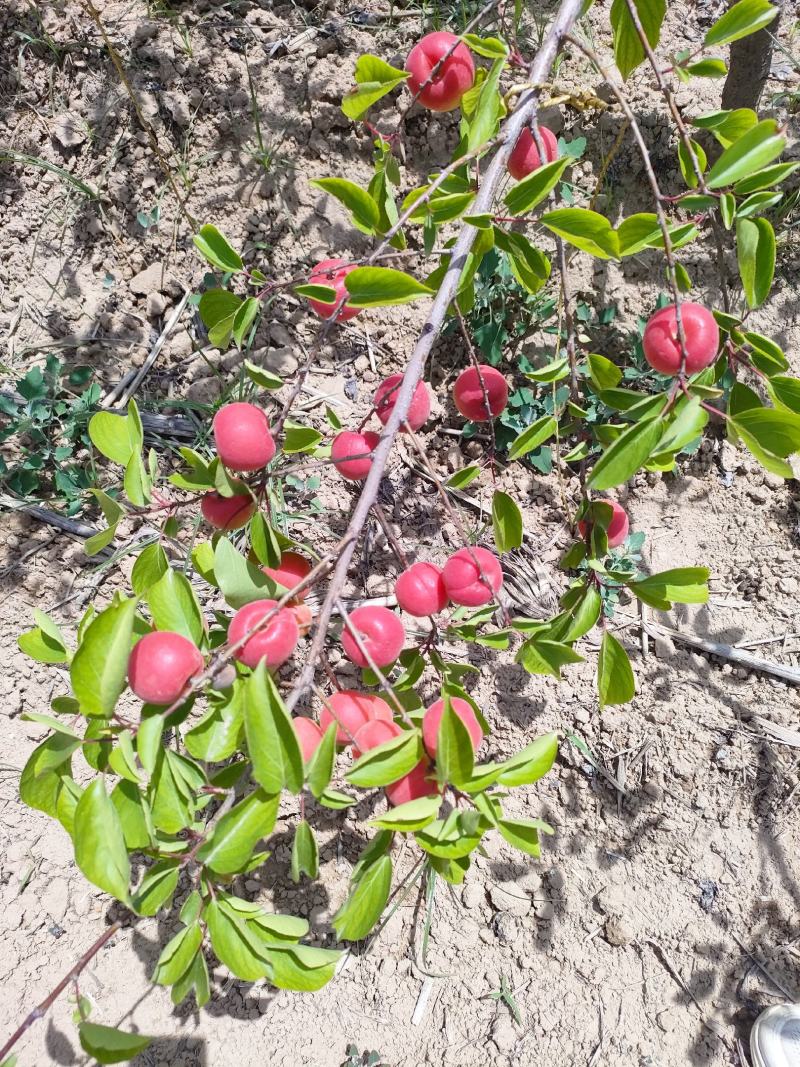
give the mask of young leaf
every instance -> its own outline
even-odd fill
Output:
[[[155,1038],[143,1034],[128,1032],[83,1020],[78,1025],[80,1043],[83,1050],[101,1064],[114,1064],[131,1060],[150,1045]]]
[[[237,347],[242,348],[245,336],[259,312],[261,307],[260,301],[254,297],[248,297],[242,304],[235,315],[231,327],[232,334]]]
[[[251,563],[237,551],[229,540],[223,536],[217,542],[214,552],[214,575],[226,601],[232,608],[237,609],[252,601],[267,599],[273,596],[276,589],[275,583],[257,566]]]
[[[299,793],[303,785],[303,760],[298,740],[288,713],[273,680],[262,660],[247,682],[245,690],[245,730],[254,779],[270,794],[278,794],[284,786],[294,793]]]
[[[406,303],[431,294],[433,290],[406,273],[392,268],[376,267],[358,267],[346,276],[345,285],[350,295],[348,302],[351,306],[364,308]]]
[[[135,561],[131,574],[131,585],[136,596],[144,596],[149,588],[154,585],[169,569],[169,563],[165,552],[160,544],[154,543],[145,547]]]
[[[269,971],[269,963],[264,956],[261,944],[247,932],[245,921],[226,910],[218,899],[211,901],[206,908],[205,915],[213,951],[217,957],[234,975],[245,981],[255,981],[266,976]]]
[[[746,298],[749,308],[755,308],[763,304],[769,294],[773,279],[776,256],[776,247],[775,234],[771,223],[765,218],[738,218],[736,222],[736,233],[738,266]]]
[[[558,752],[558,735],[550,732],[536,739],[519,752],[499,765],[497,780],[503,786],[516,786],[533,784],[551,770]]]
[[[389,831],[412,832],[423,828],[435,819],[441,806],[441,797],[437,795],[418,798],[392,808],[384,815],[371,819],[369,824]]]
[[[505,56],[494,60],[487,76],[480,88],[474,112],[469,116],[469,127],[467,135],[467,151],[473,151],[481,147],[493,136],[500,118],[503,113],[503,101],[498,91],[499,79],[506,65]]]
[[[462,490],[471,484],[480,474],[480,467],[476,465],[470,465],[455,473],[449,477],[445,483],[446,486],[457,490]]]
[[[343,178],[326,178],[313,180],[309,183],[329,194],[341,202],[350,213],[352,222],[361,232],[370,235],[376,232],[380,216],[378,205],[370,194],[355,183]]]
[[[437,776],[442,783],[451,783],[457,787],[472,776],[474,760],[474,751],[470,735],[465,725],[453,709],[450,699],[445,694],[444,707],[437,735],[436,764]]]
[[[342,906],[332,919],[337,939],[354,941],[362,939],[368,934],[380,917],[388,899],[392,875],[392,864],[389,856],[383,855],[367,866]]]
[[[583,661],[583,657],[575,651],[570,645],[560,642],[534,638],[525,642],[520,648],[516,657],[516,662],[520,663],[529,673],[550,675],[558,679],[561,675],[561,670],[565,665]]]
[[[703,47],[712,47],[727,44],[756,32],[773,21],[778,12],[778,8],[769,3],[768,0],[741,0],[726,11],[710,28],[703,39]]]
[[[613,34],[614,58],[623,80],[627,80],[630,74],[645,58],[645,51],[625,0],[613,0],[610,17]],[[634,5],[648,41],[653,49],[657,46],[666,9],[666,0],[634,0]]]
[[[523,524],[522,515],[516,502],[507,493],[497,490],[493,493],[492,508],[492,518],[495,544],[501,554],[521,546],[523,538]]]
[[[635,681],[628,656],[621,643],[607,629],[603,635],[598,661],[597,681],[600,704],[601,708],[609,704],[619,704],[628,702],[635,694]]]
[[[126,683],[128,659],[131,651],[136,604],[136,600],[120,600],[99,613],[89,625],[71,662],[70,673],[74,693],[80,703],[82,713],[91,716],[110,717]]]
[[[203,934],[198,922],[187,926],[172,938],[165,946],[156,964],[152,979],[155,984],[171,985],[180,979],[190,966],[203,940]]]
[[[599,490],[612,488],[626,482],[648,459],[660,437],[663,429],[663,421],[659,418],[651,418],[639,423],[635,423],[626,430],[608,447],[595,464],[588,480],[588,487]]]
[[[354,120],[359,120],[374,103],[410,77],[408,72],[393,67],[378,57],[368,54],[358,57],[355,69],[355,80],[358,87],[343,97],[341,108],[345,115]]]
[[[312,829],[307,821],[303,818],[296,826],[293,844],[291,862],[291,875],[294,882],[298,883],[304,873],[311,879],[316,878],[318,873],[318,845]]]
[[[143,916],[152,916],[169,903],[177,886],[179,871],[177,861],[163,861],[156,864],[148,870],[139,887],[133,895],[132,904],[134,911]]]
[[[540,820],[514,819],[507,819],[503,818],[498,820],[497,825],[502,836],[514,847],[534,857],[539,857],[540,853],[539,836],[542,832],[550,834],[554,832],[550,825]]]
[[[521,432],[511,445],[508,452],[508,459],[512,460],[522,457],[537,448],[551,437],[557,429],[557,421],[553,416],[545,415],[538,419]]]
[[[106,792],[102,778],[96,778],[87,787],[77,804],[74,822],[74,843],[76,863],[88,880],[124,903],[130,903],[129,885],[130,877],[130,865],[122,827],[116,808]]]
[[[187,577],[180,571],[168,569],[158,581],[148,589],[147,598],[155,627],[160,630],[178,632],[197,645],[201,643],[205,635],[204,621],[201,609],[191,584]]]
[[[308,785],[313,795],[318,799],[324,794],[332,778],[336,754],[336,738],[337,728],[336,723],[331,723],[307,766],[307,777]]]
[[[709,573],[708,569],[703,567],[673,568],[650,576],[644,579],[627,583],[628,588],[641,600],[658,610],[666,610],[675,603],[701,604],[708,602],[708,591],[707,584]]]
[[[240,272],[243,268],[243,262],[240,256],[231,246],[223,235],[212,225],[208,224],[203,226],[193,238],[194,243],[202,255],[214,266],[225,272]]]

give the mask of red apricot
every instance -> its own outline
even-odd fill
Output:
[[[432,758],[436,758],[439,728],[444,711],[445,703],[444,699],[439,699],[429,706],[423,717],[422,724],[423,742],[428,753]],[[473,708],[468,701],[458,697],[449,697],[452,709],[467,729],[472,743],[473,751],[477,750],[483,737],[483,731],[478,721]]]
[[[211,525],[222,530],[229,531],[241,528],[248,522],[255,510],[255,503],[249,494],[240,494],[230,497],[225,497],[215,491],[211,491],[203,495],[201,502],[201,512],[206,521]]]
[[[386,425],[395,406],[403,376],[399,374],[395,374],[386,378],[379,386],[374,396],[373,405],[377,415],[382,424]],[[420,381],[414,391],[405,420],[413,431],[419,430],[429,418],[431,405],[429,388],[425,382]]]
[[[456,604],[470,606],[479,606],[489,602],[502,586],[503,579],[501,565],[496,556],[487,549],[475,546],[457,551],[446,563],[442,571],[443,582],[450,598]]]
[[[340,431],[333,440],[331,450],[331,457],[334,465],[341,475],[348,480],[362,480],[367,477],[372,463],[372,454],[380,439],[378,434],[372,431]]]
[[[393,721],[388,721],[381,719],[373,719],[363,724],[354,735],[353,744],[353,756],[356,760],[364,753],[394,738],[402,733],[402,728]]]
[[[476,422],[488,421],[497,416],[505,409],[508,399],[508,386],[504,377],[496,368],[482,364],[477,368],[471,366],[460,373],[453,387],[453,398],[458,411],[466,418]]]
[[[223,464],[233,471],[247,472],[263,469],[275,456],[276,446],[271,434],[267,415],[258,407],[250,403],[238,402],[226,405],[218,410],[212,424],[217,451]]]
[[[135,645],[129,656],[127,673],[130,687],[137,697],[148,703],[167,705],[178,699],[191,677],[199,673],[203,666],[203,657],[198,648],[186,637],[178,633],[167,631],[154,631],[143,636]]]
[[[715,362],[719,345],[719,327],[711,312],[703,306],[693,302],[681,302],[681,317],[686,343],[687,360],[685,369],[688,374],[695,374]],[[656,311],[646,324],[642,341],[645,358],[653,368],[663,374],[674,375],[679,374],[681,362],[681,348],[678,336],[675,304],[670,304]]]
[[[629,533],[629,519],[624,509],[615,501],[603,499],[602,503],[608,504],[612,509],[612,516],[607,529],[608,547],[612,549],[617,547],[624,543]],[[582,537],[586,537],[589,527],[587,520],[581,520],[578,524],[578,530]]]
[[[520,180],[537,170],[543,164],[537,145],[530,128],[525,127],[520,134],[508,160],[507,168],[512,177],[516,180]],[[539,130],[545,156],[544,163],[554,162],[558,157],[558,151],[557,138],[550,129],[540,125]]]
[[[438,613],[446,607],[449,601],[449,597],[443,581],[441,569],[428,562],[416,562],[400,574],[395,584],[395,591],[398,603],[401,609],[414,616],[421,617]]]
[[[299,742],[304,763],[308,763],[311,759],[322,741],[324,735],[322,729],[314,720],[304,717],[294,717],[293,726]]]
[[[411,73],[408,82],[409,90],[423,106],[431,110],[443,112],[452,110],[458,106],[465,92],[471,88],[475,79],[475,68],[469,48],[454,35],[444,30],[427,34],[411,50],[407,58],[405,69]],[[450,53],[444,61],[433,79],[426,85],[433,69],[452,48]]]
[[[282,554],[278,565],[274,567],[266,566],[262,567],[263,572],[287,592],[308,575],[312,569],[312,564],[302,555],[291,550],[286,550]],[[294,599],[299,600],[304,599],[308,591],[306,588],[297,593]]]
[[[405,641],[405,634],[402,622],[397,615],[386,607],[374,606],[362,606],[349,613],[349,624],[358,634],[363,645],[375,665],[382,667],[394,662],[402,651]],[[344,650],[349,659],[362,668],[370,666],[349,628],[346,625],[342,631],[341,639]]]
[[[366,722],[374,720],[392,721],[393,716],[389,705],[380,697],[374,694],[352,690],[340,690],[328,697],[320,715],[320,726],[325,731],[333,721],[338,724],[336,739],[338,745],[347,745]]]
[[[385,793],[390,804],[397,806],[425,796],[435,795],[441,792],[437,782],[429,778],[430,766],[427,760],[422,760],[407,774],[395,782],[385,787]]]
[[[332,317],[333,309],[341,298],[347,295],[347,290],[345,284],[345,277],[357,267],[353,264],[347,264],[346,260],[333,258],[320,261],[313,269],[309,277],[309,283],[326,286],[334,289],[337,297],[333,303],[328,303],[313,299],[309,301],[311,307],[320,318],[327,319]],[[359,314],[362,309],[344,303],[336,315],[336,322],[346,322]]]
[[[244,643],[235,654],[236,658],[250,668],[255,668],[263,659],[269,669],[275,669],[290,658],[299,640],[298,624],[290,608],[281,608],[271,620]],[[270,599],[264,599],[248,603],[238,610],[231,621],[228,632],[228,640],[230,644],[238,643],[266,615],[275,608],[277,601]]]

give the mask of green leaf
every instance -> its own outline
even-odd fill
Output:
[[[88,786],[78,802],[75,813],[74,830],[75,861],[82,872],[94,885],[125,903],[130,903],[129,885],[130,879],[130,865],[122,827],[116,808],[106,792],[102,778],[96,778]]]
[[[800,450],[800,417],[789,411],[765,408],[754,408],[740,412],[729,420],[729,424],[740,436],[745,444],[759,462],[769,471],[785,478],[792,477],[791,468],[785,461],[786,457]]]
[[[539,836],[541,832],[552,834],[554,830],[548,824],[540,820],[516,819],[509,819],[503,818],[498,820],[497,825],[501,834],[511,845],[527,854],[538,858],[540,854]]]
[[[284,426],[284,434],[283,451],[288,454],[293,454],[303,452],[312,452],[322,439],[322,434],[310,427],[300,425],[287,420]]]
[[[565,208],[551,211],[541,216],[540,223],[574,246],[600,259],[619,259],[619,239],[609,221],[597,212],[581,208]]]
[[[800,168],[800,163],[776,164],[763,168],[748,176],[736,182],[733,187],[733,192],[738,195],[746,195],[763,189],[767,189],[782,182],[787,177]]]
[[[422,830],[415,833],[415,839],[422,849],[429,854],[446,859],[458,859],[466,856],[476,848],[487,826],[487,821],[476,811],[454,811],[444,820],[437,820]]]
[[[383,855],[367,866],[343,905],[334,916],[332,921],[338,939],[355,941],[363,939],[368,934],[380,917],[388,899],[391,886],[392,872],[392,864],[389,856]]]
[[[284,945],[272,944],[264,947],[264,953],[270,964],[267,980],[277,988],[312,992],[321,988],[333,977],[337,965],[341,957],[341,952],[304,945]]]
[[[261,308],[260,300],[254,297],[248,297],[242,304],[235,316],[232,325],[232,332],[235,343],[241,349],[246,335]]]
[[[164,730],[164,715],[156,714],[141,720],[136,736],[137,753],[144,769],[151,775],[154,771],[161,746],[162,737]]]
[[[498,90],[500,77],[506,65],[505,56],[494,60],[487,77],[480,87],[474,111],[470,116],[466,147],[468,152],[477,150],[493,136],[503,111],[503,102]]]
[[[333,810],[342,810],[356,803],[355,798],[349,795],[336,790],[327,789],[322,793],[318,799],[323,806]]]
[[[497,779],[500,784],[506,786],[532,785],[551,770],[558,752],[558,736],[554,733],[548,733],[536,739],[519,752],[502,763]]]
[[[621,704],[630,701],[635,694],[635,680],[628,656],[621,643],[607,629],[603,635],[598,661],[597,674],[597,684],[601,708],[610,704]]]
[[[137,435],[135,423],[126,415],[118,415],[103,410],[94,414],[89,421],[88,428],[89,437],[97,450],[105,457],[125,467],[133,453],[141,448],[142,441]]]
[[[639,599],[658,610],[666,610],[675,603],[701,604],[708,602],[708,591],[707,584],[709,573],[706,567],[688,567],[670,569],[637,581],[628,582],[627,586]]]
[[[344,96],[341,107],[346,116],[354,120],[359,120],[374,103],[410,77],[408,72],[393,67],[380,58],[367,54],[359,57],[356,63],[355,72],[356,89]]]
[[[230,323],[229,329],[232,329],[233,320],[243,303],[240,297],[226,289],[218,288],[212,288],[203,293],[198,304],[198,310],[204,325],[209,329],[213,328],[224,322]]]
[[[149,807],[146,811],[144,799],[137,785],[126,779],[121,779],[111,791],[110,798],[119,818],[126,849],[132,851],[149,847],[152,843]]]
[[[710,130],[714,136],[725,149],[758,124],[758,117],[755,111],[748,108],[733,109],[706,113],[695,117],[692,124],[698,127]]]
[[[644,47],[629,12],[626,0],[613,0],[610,17],[613,34],[613,44],[615,61],[623,80],[627,80],[632,71],[644,61],[645,57]],[[666,0],[634,0],[634,4],[649,44],[653,49],[657,46],[666,9]]]
[[[159,630],[178,632],[198,646],[205,636],[204,620],[200,607],[191,584],[184,574],[170,568],[148,591],[147,598],[155,627]]]
[[[789,365],[781,348],[771,339],[757,333],[745,331],[744,335],[745,339],[752,348],[751,357],[754,364],[765,373],[769,375],[787,370]]]
[[[318,873],[319,858],[317,840],[307,820],[303,819],[296,825],[291,858],[291,876],[295,883],[300,882],[302,875],[306,874],[310,879],[316,878]]]
[[[262,660],[246,683],[244,719],[248,750],[252,761],[252,775],[268,794],[278,794],[284,786],[294,793],[299,793],[303,785],[303,762],[300,747],[289,715],[272,678]]]
[[[481,37],[471,33],[464,33],[461,38],[464,43],[473,51],[477,54],[485,58],[496,59],[504,59],[508,54],[508,47],[503,41],[495,37]]]
[[[260,367],[248,360],[244,360],[243,365],[247,374],[249,379],[258,387],[272,391],[281,389],[283,385],[283,381],[279,376],[268,371]],[[335,292],[324,287],[314,287],[317,288],[324,288],[327,294],[326,302],[332,302],[335,298]]]
[[[369,821],[370,825],[391,831],[404,832],[412,832],[423,828],[435,819],[441,806],[441,796],[421,797],[390,809],[386,814],[375,818]]]
[[[131,585],[136,596],[143,596],[169,569],[169,563],[161,544],[155,543],[145,547],[134,563],[131,575]]]
[[[230,874],[240,871],[248,861],[258,841],[270,834],[274,828],[279,804],[279,792],[270,795],[260,788],[238,803],[218,821],[208,839],[197,854],[197,860],[218,874]]]
[[[458,490],[462,490],[471,484],[480,474],[481,468],[476,465],[470,465],[455,473],[448,478],[445,484],[448,488],[452,488]]]
[[[680,140],[678,148],[679,163],[682,175],[686,184],[690,188],[696,188],[699,181],[692,158],[692,153],[698,165],[701,173],[705,172],[707,161],[707,156],[701,145],[692,139],[688,142],[693,152],[690,153],[684,141]]]
[[[307,778],[309,787],[313,795],[318,799],[324,794],[332,778],[336,754],[336,738],[337,728],[335,723],[331,723],[308,764],[307,771]]]
[[[71,662],[70,673],[73,691],[79,701],[82,714],[109,718],[114,709],[118,698],[125,688],[128,660],[131,651],[136,604],[136,600],[122,600],[101,611],[89,625]]]
[[[137,914],[144,916],[152,916],[169,903],[177,886],[179,871],[177,861],[163,861],[156,864],[148,870],[139,887],[133,896],[132,905]]]
[[[437,735],[436,764],[437,777],[441,783],[451,783],[457,787],[472,776],[474,760],[474,751],[470,735],[465,725],[453,709],[449,696],[445,692],[444,707]]]
[[[712,189],[732,184],[750,175],[770,162],[784,150],[787,141],[778,131],[778,123],[774,120],[768,119],[760,122],[728,147],[717,160],[706,178],[707,186]]]
[[[651,454],[662,433],[663,421],[659,418],[652,418],[642,422],[635,423],[622,433],[603,453],[594,466],[588,481],[589,487],[598,490],[609,489],[624,483],[644,464]]]
[[[727,73],[728,69],[725,63],[722,59],[714,58],[707,58],[691,64],[686,69],[689,74],[694,76],[714,78],[724,77]]]
[[[795,413],[800,413],[800,379],[784,375],[775,375],[766,381],[767,388],[774,401],[781,406]]]
[[[727,44],[754,33],[773,21],[778,12],[778,8],[769,3],[768,0],[741,0],[724,13],[708,30],[703,40],[703,47],[711,47]]]
[[[203,934],[199,923],[195,922],[177,933],[165,946],[157,962],[151,979],[155,984],[166,985],[171,985],[178,981],[189,968],[203,940]]]
[[[240,256],[231,246],[225,237],[212,225],[208,224],[203,226],[193,238],[194,244],[210,264],[225,272],[240,272],[243,268],[243,262]]]
[[[418,730],[409,730],[366,752],[354,762],[345,777],[354,785],[367,788],[387,785],[400,779],[414,768],[423,755],[420,735]]]
[[[510,446],[508,453],[509,460],[514,460],[526,455],[537,448],[552,436],[557,431],[557,420],[552,416],[545,415],[536,420],[520,433]]]
[[[622,376],[621,370],[610,360],[606,357],[598,354],[589,354],[588,359],[589,373],[593,384],[596,389],[603,390],[617,386]]]
[[[183,735],[187,751],[194,757],[209,762],[220,762],[232,756],[239,746],[244,714],[244,680],[237,678],[230,690],[219,700],[214,700],[202,718],[188,731]]]
[[[520,648],[516,657],[516,662],[520,663],[528,673],[550,675],[558,679],[561,675],[561,670],[565,665],[583,661],[583,657],[576,652],[570,645],[545,639],[532,639],[525,642]]]
[[[511,187],[504,197],[504,201],[511,215],[520,215],[529,211],[547,197],[561,178],[565,170],[573,161],[570,157],[566,156],[544,165],[540,167]]]
[[[755,308],[763,304],[770,292],[774,273],[776,254],[775,234],[771,224],[766,218],[737,218],[736,225],[737,255],[739,271],[749,308]]]
[[[276,591],[275,583],[257,566],[251,563],[235,549],[232,543],[225,537],[219,537],[214,552],[214,575],[226,601],[232,608],[237,609],[253,601],[271,598]]]
[[[181,764],[180,757],[170,749],[159,748],[150,784],[149,797],[152,807],[152,816],[155,827],[169,834],[175,834],[186,828],[193,819],[195,811],[195,802],[187,796],[187,786],[181,774]]]
[[[345,279],[345,285],[350,295],[348,302],[350,306],[365,308],[406,303],[431,294],[433,290],[406,273],[392,268],[376,267],[359,267],[349,273]]]
[[[533,371],[526,372],[525,377],[530,380],[540,383],[550,383],[561,380],[569,375],[569,361],[565,356],[554,360],[540,368]]]
[[[17,643],[22,652],[38,662],[49,663],[63,663],[68,661],[69,654],[57,628],[53,629],[49,627],[38,626],[18,636]]]
[[[117,744],[110,755],[109,762],[110,767],[120,776],[138,785],[140,778],[136,766],[136,761],[131,731],[126,729],[117,736]]]
[[[665,457],[670,453],[676,453],[698,438],[708,421],[709,416],[707,411],[701,407],[701,401],[699,397],[693,397],[678,406],[675,419],[665,430],[652,457],[654,463]]]
[[[355,183],[343,178],[325,178],[310,181],[311,185],[322,190],[341,202],[351,215],[351,219],[356,228],[368,235],[374,234],[378,226],[380,214],[378,205],[370,194]]]
[[[515,501],[507,493],[497,490],[493,493],[492,508],[492,518],[495,544],[501,554],[521,546],[523,538],[523,523],[521,511]]]
[[[83,1020],[78,1025],[80,1043],[83,1050],[101,1064],[114,1064],[131,1060],[150,1045],[155,1038],[143,1034],[126,1032],[110,1027]]]
[[[236,976],[245,981],[255,981],[266,976],[269,971],[269,964],[263,954],[262,945],[247,931],[245,922],[224,910],[218,899],[214,899],[206,907],[205,916],[213,950],[219,960]]]

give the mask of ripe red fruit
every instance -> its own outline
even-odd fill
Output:
[[[435,77],[422,91],[417,98],[420,104],[431,110],[443,112],[452,110],[458,106],[464,93],[474,85],[475,71],[472,56],[468,47],[459,41],[458,37],[446,31],[437,31],[424,36],[412,49],[407,58],[405,69],[410,72],[408,86],[411,93],[416,95],[429,78],[432,70],[455,43],[456,46],[444,62]]]
[[[336,299],[333,304],[311,299],[310,305],[317,315],[325,320],[331,318],[333,310],[339,299],[347,294],[344,278],[357,267],[353,264],[348,265],[346,260],[334,258],[320,261],[313,269],[309,277],[309,283],[326,286],[335,289]],[[356,316],[364,309],[353,307],[346,303],[340,309],[336,316],[336,322],[346,322]]]
[[[531,130],[526,126],[520,134],[508,160],[507,168],[512,177],[516,180],[520,180],[537,170],[542,164],[542,160]],[[544,126],[540,126],[539,131],[545,155],[544,163],[554,162],[558,157],[558,150],[557,139],[553,132]]]
[[[279,564],[275,567],[263,566],[262,571],[287,592],[310,573],[312,566],[311,562],[300,554],[291,550],[287,550],[282,553]],[[299,600],[305,599],[308,589],[303,589],[297,593],[294,599]]]
[[[453,398],[458,411],[466,418],[476,422],[488,421],[497,416],[505,409],[508,399],[508,386],[504,377],[496,368],[480,364],[479,368],[469,367],[460,373],[453,387]],[[484,392],[484,388],[488,404],[488,411]],[[483,388],[480,382],[483,378]]]
[[[682,302],[681,307],[681,316],[686,342],[687,359],[686,372],[693,375],[715,362],[719,345],[719,327],[711,312],[703,306],[692,302]],[[662,374],[675,375],[679,373],[681,361],[681,347],[678,339],[676,310],[674,304],[659,309],[647,322],[643,336],[644,355],[650,365]]]
[[[293,726],[299,742],[304,763],[308,763],[311,759],[322,741],[324,735],[322,729],[314,720],[304,717],[295,717],[293,721]]]
[[[413,616],[421,617],[435,614],[443,610],[449,602],[449,597],[442,578],[442,571],[432,563],[424,562],[416,562],[400,574],[395,585],[395,591],[399,607]]]
[[[436,757],[438,738],[438,733],[445,706],[444,699],[439,699],[429,706],[423,717],[422,724],[423,742],[428,753],[432,758]],[[467,700],[457,697],[451,697],[450,702],[452,709],[461,720],[467,729],[472,743],[473,751],[477,751],[483,737],[483,732],[472,707]]]
[[[270,621],[243,644],[235,654],[236,658],[250,668],[255,668],[263,659],[269,669],[275,669],[290,658],[299,640],[298,624],[290,608],[281,608]],[[231,644],[237,643],[266,615],[275,607],[277,602],[271,599],[252,601],[238,610],[231,621],[228,632],[228,639]]]
[[[254,404],[240,402],[228,404],[218,410],[212,424],[217,451],[223,464],[233,471],[248,472],[262,469],[273,459],[276,449],[266,414]]]
[[[349,744],[361,727],[366,723],[373,720],[392,721],[393,716],[389,705],[380,697],[375,694],[351,690],[340,690],[328,697],[320,716],[321,729],[325,732],[332,722],[336,722],[338,726],[336,738],[337,744],[344,745]]]
[[[364,753],[394,738],[402,733],[402,728],[393,721],[388,721],[381,719],[374,719],[363,724],[354,735],[353,750],[353,756],[356,760]]]
[[[489,602],[502,586],[503,580],[501,565],[496,556],[487,549],[476,546],[459,550],[447,561],[442,571],[443,582],[450,598],[456,604],[470,606],[479,606]]]
[[[203,666],[203,657],[199,650],[189,639],[178,633],[166,631],[154,631],[141,638],[133,648],[128,661],[128,682],[135,695],[145,702],[161,705],[171,704],[180,696],[190,678],[200,672]]]
[[[378,434],[372,431],[340,431],[333,440],[331,450],[331,457],[335,467],[343,477],[349,480],[362,480],[367,477],[372,463],[372,454],[380,439]]]
[[[377,415],[382,424],[386,425],[394,408],[399,392],[399,387],[404,377],[400,374],[395,374],[386,378],[379,386],[374,396],[373,405]],[[420,381],[415,388],[407,414],[406,421],[413,431],[419,430],[429,418],[431,405],[429,388],[425,382]]]
[[[216,491],[205,493],[201,501],[201,512],[206,521],[211,525],[222,530],[229,531],[241,528],[248,522],[255,510],[255,503],[249,494],[242,494],[229,497],[224,497]]]
[[[422,760],[407,774],[397,781],[385,787],[385,793],[390,804],[397,806],[425,796],[437,795],[441,790],[437,783],[429,777],[430,771],[430,766],[427,760]]]
[[[362,643],[375,665],[382,667],[394,662],[400,653],[405,643],[405,634],[402,622],[396,614],[386,607],[362,606],[349,613],[349,622],[358,633]],[[370,665],[348,628],[344,626],[341,637],[343,648],[349,659],[363,669]]]
[[[603,503],[610,505],[613,513],[607,530],[608,548],[615,548],[623,544],[629,534],[629,519],[624,509],[615,501],[603,499]],[[578,529],[582,537],[586,537],[589,528],[587,520],[581,520],[578,524]]]

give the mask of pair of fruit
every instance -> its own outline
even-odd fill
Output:
[[[503,581],[502,569],[496,556],[487,549],[478,546],[460,549],[449,558],[442,569],[429,562],[416,562],[401,573],[395,584],[395,592],[399,607],[408,614],[418,617],[433,615],[442,611],[451,601],[458,605],[474,607],[487,603],[498,593]]]

